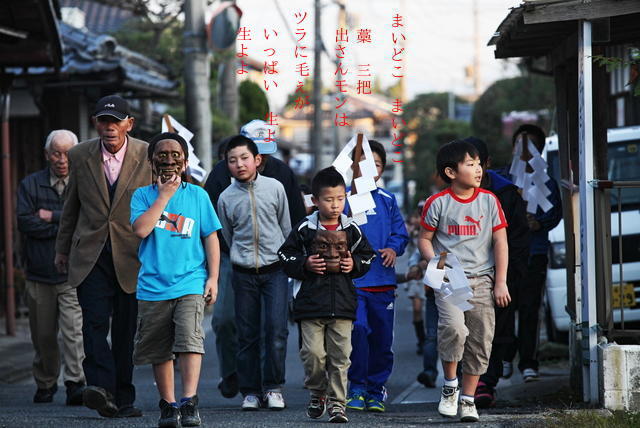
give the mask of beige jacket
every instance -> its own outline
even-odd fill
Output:
[[[130,294],[136,292],[137,278],[140,265],[137,254],[140,241],[134,234],[130,222],[130,203],[132,194],[137,188],[151,184],[152,178],[151,168],[147,159],[147,142],[128,137],[127,149],[116,187],[113,203],[110,203],[107,180],[104,172],[99,138],[93,139],[77,145],[69,152],[70,178],[56,243],[56,252],[69,256],[68,277],[69,284],[75,287],[81,284],[93,268],[109,236],[111,240],[113,260],[118,281],[123,290]]]

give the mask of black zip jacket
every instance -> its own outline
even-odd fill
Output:
[[[26,279],[33,281],[54,284],[66,282],[67,276],[57,272],[54,265],[56,236],[58,229],[66,192],[60,197],[50,183],[50,171],[47,167],[24,178],[20,183],[17,194],[17,214],[18,230],[24,235],[23,256],[23,262],[26,268]],[[52,211],[52,219],[51,223],[46,222],[38,217],[37,213],[40,208]]]
[[[319,222],[317,212],[314,212],[296,225],[278,252],[280,259],[283,263],[285,273],[290,277],[302,281],[300,289],[295,297],[293,308],[293,316],[296,321],[305,319],[324,318],[331,318],[356,319],[357,297],[353,279],[364,275],[369,269],[373,260],[376,256],[368,241],[354,221],[345,215],[341,215],[341,223],[337,230],[345,230],[347,237],[347,241],[354,263],[353,270],[349,274],[339,273],[327,273],[320,275],[307,271],[304,267],[307,259],[311,255],[311,247],[318,229],[325,229]]]

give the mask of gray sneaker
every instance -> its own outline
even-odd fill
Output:
[[[449,417],[454,417],[458,414],[459,387],[451,387],[445,385],[442,389],[441,398],[438,407],[438,411],[442,416]]]
[[[244,397],[241,407],[243,411],[252,411],[259,410],[261,406],[260,400],[258,396],[249,394]]]
[[[479,416],[476,409],[475,403],[461,398],[460,403],[460,414],[462,422],[475,422],[479,421]]]
[[[528,382],[537,381],[539,378],[539,374],[537,370],[531,368],[527,368],[523,370],[522,374],[524,382]]]

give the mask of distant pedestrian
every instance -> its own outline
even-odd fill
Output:
[[[227,143],[225,159],[235,182],[222,193],[218,201],[218,213],[223,226],[222,233],[230,249],[230,259],[233,271],[232,280],[234,292],[238,347],[237,356],[237,370],[239,389],[244,398],[242,405],[242,410],[255,410],[259,408],[263,399],[269,409],[280,410],[285,407],[282,390],[285,379],[285,362],[288,331],[287,326],[288,298],[287,279],[278,257],[277,252],[291,229],[287,196],[283,186],[278,180],[261,175],[258,171],[262,158],[254,141],[239,134]],[[262,334],[264,338],[264,350],[260,347]]]
[[[148,155],[156,179],[154,184],[137,189],[131,199],[131,223],[134,233],[143,240],[138,251],[141,264],[137,286],[138,322],[133,359],[136,365],[152,364],[156,385],[161,397],[159,427],[199,426],[202,422],[199,415],[197,390],[204,348],[204,331],[202,325],[205,304],[212,304],[216,301],[219,260],[219,245],[216,231],[222,227],[207,195],[202,188],[188,182],[186,171],[188,164],[188,144],[182,137],[173,133],[161,133],[150,141]],[[177,403],[174,388],[174,356],[178,356],[182,383],[182,398]]]
[[[509,304],[510,299],[506,283],[508,250],[506,232],[507,224],[499,202],[494,194],[481,188],[482,170],[476,148],[471,143],[455,140],[441,147],[437,155],[437,168],[440,175],[451,187],[430,197],[424,207],[419,247],[424,258],[429,261],[442,252],[452,253],[458,258],[469,281],[474,296],[468,301],[474,308],[465,311],[448,301],[442,292],[434,290],[439,315],[438,334],[438,351],[442,361],[445,380],[438,408],[440,414],[447,417],[456,417],[460,406],[460,417],[463,422],[474,422],[480,420],[473,400],[480,375],[485,373],[488,365],[494,331],[494,298],[497,305],[503,307]],[[460,360],[463,364],[462,394],[461,395],[456,371]]]
[[[147,143],[128,136],[135,123],[126,100],[112,94],[97,101],[93,122],[99,137],[77,145],[68,153],[71,170],[66,198],[56,244],[56,265],[59,270],[69,274],[69,284],[77,289],[83,316],[83,337],[86,357],[83,366],[88,385],[83,394],[84,404],[104,417],[139,417],[143,413],[133,405],[135,400],[135,387],[132,382],[133,366],[132,362],[133,342],[136,328],[137,306],[135,294],[139,264],[137,252],[141,240],[132,231],[130,223],[130,200],[134,190],[151,183],[151,170],[147,159]],[[111,331],[111,343],[106,340]]]
[[[518,366],[525,382],[535,381],[539,378],[538,367],[538,350],[540,330],[539,313],[545,286],[550,243],[548,235],[551,230],[556,227],[562,218],[562,205],[558,183],[551,177],[547,177],[545,184],[550,193],[547,197],[552,206],[546,213],[539,205],[534,213],[526,213],[530,231],[530,243],[527,270],[523,281],[518,282],[514,303],[518,316],[517,340],[507,349],[503,366],[504,377],[510,377],[513,370],[512,362],[517,352],[519,356]],[[546,136],[543,130],[536,125],[526,124],[519,127],[513,135],[512,142],[513,147],[521,139],[525,145],[529,140],[541,155],[545,146]],[[511,179],[508,167],[497,171],[507,179]]]
[[[349,379],[350,383],[347,402],[347,408],[379,412],[385,412],[386,389],[385,385],[392,371],[394,357],[392,349],[395,307],[395,295],[397,286],[395,268],[396,258],[404,253],[409,240],[408,233],[395,197],[381,187],[370,192],[376,207],[366,212],[367,223],[360,226],[364,234],[377,254],[368,273],[354,281],[357,289],[358,307],[352,338],[351,366],[349,370]],[[369,141],[377,171],[376,181],[382,176],[386,163],[386,152],[384,146],[375,140]],[[348,202],[344,212],[349,211]]]
[[[375,254],[355,222],[342,213],[346,199],[346,186],[340,173],[331,167],[317,173],[312,182],[313,203],[319,208],[296,225],[278,252],[288,276],[303,281],[294,301],[294,319],[300,323],[302,342],[300,354],[305,370],[305,386],[312,394],[306,413],[310,418],[319,419],[328,408],[330,422],[348,422],[345,410],[347,386],[347,374],[350,363],[351,343],[351,333],[356,314],[357,300],[353,279],[364,275],[369,269]]]
[[[26,290],[31,338],[35,352],[33,364],[33,374],[38,388],[32,400],[37,403],[51,402],[58,388],[57,383],[63,361],[64,364],[64,380],[67,396],[66,405],[81,405],[85,380],[82,364],[84,353],[82,337],[82,313],[78,300],[76,288],[68,283],[66,274],[58,273],[54,265],[55,243],[69,180],[68,151],[78,143],[77,135],[67,130],[54,130],[47,136],[44,152],[48,164],[46,168],[24,178],[20,184],[17,195],[17,207],[18,229],[24,236],[24,249],[26,273]],[[63,346],[61,354],[58,342],[58,331],[61,332]]]

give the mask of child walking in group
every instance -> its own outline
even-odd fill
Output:
[[[291,277],[303,281],[294,301],[294,319],[300,323],[302,342],[300,354],[305,370],[305,387],[312,393],[306,414],[311,418],[320,418],[328,407],[330,422],[339,423],[348,421],[345,411],[347,382],[347,373],[350,363],[352,325],[355,318],[357,302],[353,279],[365,275],[375,255],[367,240],[354,222],[342,213],[346,197],[345,183],[340,173],[332,167],[319,171],[312,181],[312,199],[318,211],[311,214],[296,226],[278,252],[286,273]]]
[[[396,257],[402,255],[409,240],[407,229],[394,196],[383,189],[377,188],[370,192],[376,207],[366,212],[367,223],[360,226],[363,233],[379,256],[374,260],[368,273],[355,281],[358,299],[358,308],[352,336],[352,346],[351,365],[348,376],[350,383],[347,404],[347,408],[377,412],[384,412],[386,395],[385,384],[392,371],[393,363],[393,353],[392,349],[395,306],[395,295],[397,286],[395,269]],[[377,172],[376,181],[382,176],[386,163],[386,152],[383,145],[376,141],[369,140]]]
[[[438,331],[438,351],[442,361],[445,380],[438,408],[440,414],[447,417],[456,417],[460,403],[461,421],[474,422],[480,420],[473,400],[480,375],[485,373],[488,366],[495,324],[494,301],[500,307],[506,307],[511,301],[506,282],[508,259],[508,250],[505,217],[497,197],[493,193],[480,188],[483,173],[477,150],[471,143],[455,140],[441,147],[437,155],[437,169],[439,174],[450,186],[445,190],[430,197],[424,205],[419,248],[424,258],[429,261],[442,251],[450,252],[459,259],[473,291],[473,296],[469,301],[473,308],[464,312],[458,307],[448,302],[439,291],[435,290],[436,304],[439,312]],[[459,384],[456,373],[459,360],[463,362],[462,394],[459,394]]]
[[[160,395],[160,412],[159,427],[199,426],[201,422],[198,410],[197,390],[204,347],[204,332],[202,325],[205,304],[211,304],[216,300],[219,263],[219,244],[216,231],[222,228],[207,194],[202,188],[187,182],[188,144],[182,137],[173,133],[162,133],[152,139],[148,148],[148,157],[157,180],[155,184],[137,189],[131,199],[131,222],[134,233],[142,240],[139,249],[140,268],[137,288],[138,310],[138,325],[134,343],[133,361],[137,365],[152,364],[155,381]],[[174,358],[178,354],[183,393],[180,402],[176,400],[174,390]]]
[[[278,180],[260,175],[257,171],[262,158],[254,141],[238,134],[227,143],[225,159],[235,181],[222,192],[218,201],[218,210],[223,227],[222,233],[229,247],[232,266],[232,280],[235,296],[236,324],[238,335],[237,369],[239,388],[243,398],[242,410],[258,410],[263,400],[268,409],[281,410],[286,406],[281,392],[285,379],[285,362],[288,332],[287,322],[288,308],[288,280],[282,268],[277,252],[291,229],[288,203],[284,187]],[[260,350],[261,335],[264,335],[264,353]]]

